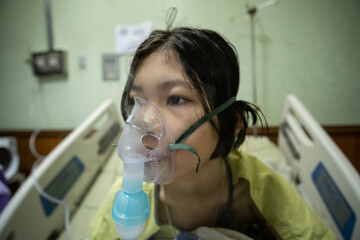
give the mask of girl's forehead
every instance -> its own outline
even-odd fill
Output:
[[[169,54],[154,53],[143,59],[139,65],[137,70],[135,76],[132,86],[132,90],[136,90],[140,87],[157,88],[167,88],[177,86],[184,86],[189,87],[192,85],[185,73],[182,66],[179,62],[176,57],[169,56]]]
[[[151,68],[158,67],[156,68],[165,67],[170,68],[170,69],[182,72],[183,70],[182,66],[178,58],[175,54],[173,54],[163,51],[158,51],[160,52],[155,52],[146,57],[141,60],[137,70],[137,72],[141,71],[142,69],[147,67]]]

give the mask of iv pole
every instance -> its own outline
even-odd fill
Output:
[[[256,59],[255,38],[255,26],[254,19],[255,15],[258,11],[277,3],[277,0],[268,0],[264,2],[257,5],[253,7],[249,7],[249,6],[246,2],[247,11],[250,16],[251,26],[251,45],[252,65],[252,73],[253,93],[253,102],[256,106],[258,104],[257,101],[257,91],[256,70]],[[253,133],[256,137],[257,135],[257,127],[255,124]]]

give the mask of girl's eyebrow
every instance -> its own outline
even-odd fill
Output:
[[[159,91],[163,91],[168,90],[175,87],[180,86],[186,86],[184,87],[189,86],[187,85],[189,84],[184,81],[177,79],[173,79],[175,80],[164,81],[166,82],[161,83],[157,86],[157,90]]]
[[[168,90],[177,86],[181,86],[188,87],[188,83],[184,81],[177,79],[173,79],[175,80],[169,80],[161,83],[156,87],[158,91],[164,91]],[[143,91],[143,87],[133,84],[131,88],[131,91],[133,91],[137,93],[141,93]]]

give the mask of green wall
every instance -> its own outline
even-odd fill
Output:
[[[103,81],[102,77],[101,54],[115,52],[114,27],[119,24],[132,24],[151,20],[155,28],[165,28],[165,20],[168,7],[178,7],[178,14],[175,25],[209,28],[218,31],[229,39],[237,49],[240,60],[241,82],[238,98],[252,101],[250,34],[250,21],[243,0],[112,0],[52,0],[55,49],[64,50],[68,53],[68,78],[39,78],[33,75],[31,68],[27,61],[31,53],[47,50],[44,0],[0,0],[0,130],[32,129],[36,127],[47,129],[65,129],[74,128],[107,98],[113,98],[119,105],[121,93],[127,76],[131,56],[120,56],[121,77],[119,81]],[[266,115],[269,125],[279,125],[285,96],[290,93],[296,94],[322,125],[360,125],[360,0],[280,0],[277,4],[259,12],[255,18],[256,30],[258,97],[258,103]],[[78,60],[81,55],[86,58],[87,66],[84,70],[79,67]],[[254,4],[262,1],[248,1]]]

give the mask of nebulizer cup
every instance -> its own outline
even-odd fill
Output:
[[[142,232],[146,221],[150,214],[149,196],[143,190],[143,181],[161,183],[169,179],[175,173],[175,153],[169,150],[169,145],[174,143],[174,137],[164,120],[155,106],[143,99],[139,98],[135,98],[135,104],[131,113],[126,121],[125,126],[119,140],[117,147],[117,151],[120,158],[123,162],[123,189],[115,193],[112,211],[112,217],[115,222],[117,231],[121,239],[125,240],[136,239]]]

